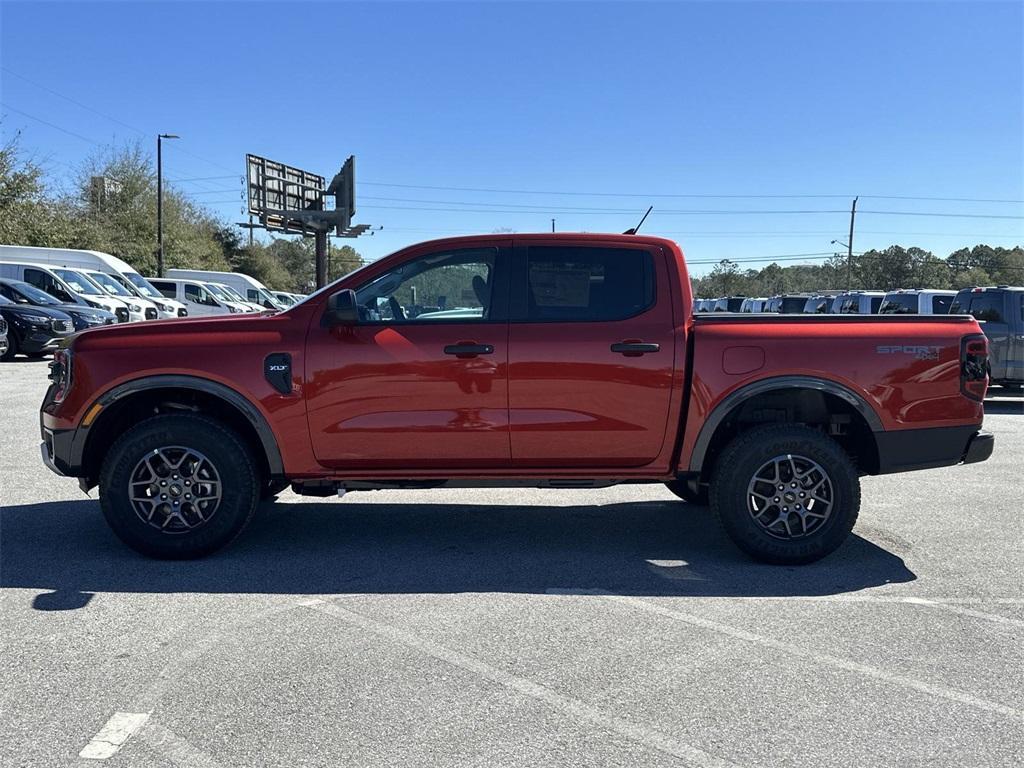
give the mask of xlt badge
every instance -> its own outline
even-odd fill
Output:
[[[264,365],[264,374],[267,381],[279,392],[286,395],[292,393],[291,356],[287,353],[272,353],[265,358]]]

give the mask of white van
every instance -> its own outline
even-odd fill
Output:
[[[151,278],[150,281],[157,290],[167,298],[176,300],[185,304],[187,308],[189,316],[208,316],[240,313],[244,311],[235,305],[218,298],[206,285],[202,280]]]
[[[286,308],[293,306],[300,301],[302,297],[298,294],[280,291],[272,291],[272,295]]]
[[[261,311],[259,307],[240,299],[238,295],[225,286],[210,282],[204,282],[202,285],[224,304],[234,308],[238,312],[245,313]]]
[[[57,271],[63,269],[44,264],[0,261],[0,277],[23,281],[40,289],[63,302],[75,304],[84,304],[111,312],[117,317],[118,322],[130,322],[131,314],[128,304],[110,296],[83,275],[72,274],[65,277]],[[142,319],[140,306],[137,318]]]
[[[264,308],[260,305],[246,300],[232,287],[222,283],[208,282],[207,285],[220,289],[226,296],[228,300],[241,306],[246,312],[261,312]]]
[[[261,282],[250,276],[239,273],[199,270],[171,269],[167,271],[167,278],[189,279],[212,282],[229,286],[239,293],[247,301],[257,304],[266,309],[283,309],[279,302]]]
[[[891,291],[886,293],[879,310],[879,314],[914,314],[929,315],[948,314],[957,292],[952,290],[918,289]]]
[[[0,245],[0,260],[52,265],[101,272],[110,275],[137,297],[153,303],[160,319],[183,316],[185,308],[183,304],[165,299],[128,263],[112,255],[92,250],[48,248],[9,245]]]

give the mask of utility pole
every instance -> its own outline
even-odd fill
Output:
[[[555,231],[555,218],[553,218],[552,217],[551,222],[552,229],[551,230],[553,234]]]
[[[164,260],[163,243],[162,216],[162,139],[177,139],[181,137],[173,134],[158,134],[157,141],[157,235],[158,239],[157,258],[157,277],[163,277]]]
[[[315,233],[315,267],[316,289],[319,289],[325,286],[327,282],[327,230],[317,229]]]
[[[858,197],[855,197],[852,202],[850,221],[849,235],[847,244],[848,250],[847,275],[847,290],[852,290],[852,256],[854,237],[854,227],[856,208]]]

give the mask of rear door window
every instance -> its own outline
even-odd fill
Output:
[[[526,267],[527,274],[526,319],[530,321],[573,321],[596,322],[622,320],[639,314],[655,303],[654,265],[653,257],[648,251],[629,248],[608,248],[557,246],[536,246],[529,248]]]
[[[948,314],[953,298],[952,296],[944,295],[934,295],[932,298],[932,314]]]

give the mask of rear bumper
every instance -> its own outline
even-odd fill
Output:
[[[987,460],[991,456],[994,449],[994,435],[984,431],[979,431],[969,440],[963,460],[963,464],[968,464],[975,463]]]
[[[994,447],[994,435],[979,429],[979,425],[909,430],[895,430],[875,433],[879,464],[877,474],[885,474],[980,462],[990,457]]]

